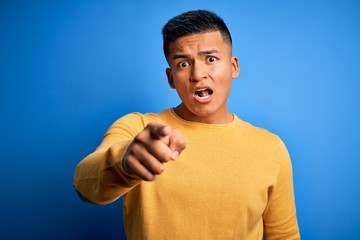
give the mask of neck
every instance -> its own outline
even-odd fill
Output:
[[[174,108],[173,107],[174,112],[180,117],[185,120],[189,121],[202,123],[209,124],[226,124],[232,122],[234,118],[233,114],[232,114],[227,110],[221,113],[214,114],[201,116],[193,113],[186,108],[186,107],[181,104]]]

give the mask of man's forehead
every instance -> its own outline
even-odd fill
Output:
[[[195,52],[200,53],[208,51],[216,50],[217,52],[221,52],[230,46],[224,40],[219,31],[212,31],[210,32],[198,33],[181,37],[172,42],[169,43],[169,54],[171,55],[185,53]]]

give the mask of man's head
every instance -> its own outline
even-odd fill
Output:
[[[232,43],[232,39],[229,31],[226,25],[222,19],[214,13],[206,10],[197,10],[193,11],[189,11],[179,15],[173,18],[164,26],[162,31],[163,37],[163,46],[165,57],[167,60],[169,51],[169,43],[172,42],[181,37],[190,35],[200,33],[215,31],[219,31],[221,34],[223,39],[231,45]]]
[[[228,112],[227,105],[227,99],[230,93],[232,80],[238,76],[240,70],[237,57],[232,55],[232,47],[230,34],[224,22],[216,15],[208,11],[199,10],[184,13],[172,19],[165,26],[163,31],[164,37],[164,49],[166,58],[169,66],[166,70],[169,86],[176,90],[182,102],[179,106],[174,109],[178,116],[189,121],[217,124],[223,123],[227,123],[233,119],[233,115]]]

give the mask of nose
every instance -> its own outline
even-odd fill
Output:
[[[196,60],[193,64],[191,75],[190,81],[200,81],[204,79],[206,79],[207,75],[206,68],[205,64],[204,64],[200,62],[196,62]]]

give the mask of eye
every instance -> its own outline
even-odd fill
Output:
[[[185,61],[183,61],[178,64],[180,68],[184,68],[190,65],[189,62]]]
[[[212,56],[210,56],[206,59],[208,59],[208,61],[212,63],[213,62],[217,61],[217,58]]]

